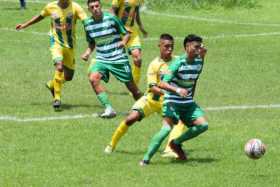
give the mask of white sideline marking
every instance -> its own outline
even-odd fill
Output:
[[[202,17],[186,15],[180,15],[164,13],[161,13],[148,10],[144,9],[146,10],[142,11],[149,15],[159,16],[163,16],[167,17],[183,19],[188,20],[192,20],[199,21],[216,23],[227,24],[243,25],[256,26],[267,26],[276,27],[280,27],[280,24],[274,23],[263,23],[245,22],[239,22],[227,20],[218,19]],[[50,1],[31,0],[26,3],[35,3],[42,4],[46,4]],[[0,0],[0,2],[14,2],[12,3],[19,2],[16,0]],[[83,8],[86,8],[86,6],[82,5]]]
[[[65,120],[70,120],[88,118],[97,118],[98,116],[97,112],[92,114],[86,114],[70,115],[58,116],[40,117],[36,117],[26,118],[24,117],[22,118],[14,116],[0,116],[0,121],[6,121],[25,122],[37,122],[46,121]],[[248,105],[232,106],[228,106],[210,107],[206,107],[205,110],[208,111],[219,111],[236,110],[240,110],[259,109],[269,109],[280,108],[280,104],[268,104],[266,105]]]
[[[280,35],[280,32],[267,32],[263,33],[250,33],[232,34],[227,34],[229,35],[223,34],[224,33],[214,36],[202,36],[203,38],[208,39],[215,39],[232,38],[236,38],[253,37],[260,37],[271,36],[275,36]],[[38,35],[43,36],[47,36],[48,34],[48,33],[32,31],[28,31],[24,30],[18,31],[15,29],[3,27],[1,28],[0,26],[0,31],[17,32],[22,32],[22,33]],[[156,37],[149,37],[147,38],[143,38],[143,41],[157,41],[160,39]],[[176,40],[181,40],[184,38],[182,37],[175,37]],[[83,38],[77,37],[78,40],[85,39]]]

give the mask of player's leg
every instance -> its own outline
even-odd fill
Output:
[[[160,107],[154,107],[154,104],[144,96],[143,96],[133,105],[132,110],[126,118],[126,119],[121,122],[118,127],[113,134],[110,144],[106,147],[105,151],[106,153],[110,153],[115,149],[117,144],[123,135],[127,132],[128,128],[135,124],[136,121],[141,121],[144,117],[148,117],[150,115],[155,112],[158,112],[158,108]]]
[[[108,154],[112,153],[115,149],[117,145],[120,140],[125,134],[130,126],[131,126],[142,117],[139,116],[141,116],[139,112],[135,110],[132,110],[126,118],[125,120],[121,121],[119,125],[115,131],[114,132],[112,136],[110,144],[106,146],[105,150],[104,152]]]
[[[112,106],[111,101],[110,103],[109,97],[104,86],[101,84],[101,80],[103,80],[106,82],[108,82],[109,78],[109,73],[105,65],[99,62],[94,63],[89,70],[89,80],[91,85],[93,89],[96,94],[99,101],[105,108],[104,112],[100,115],[100,117],[107,118],[112,118],[116,116],[116,113]]]
[[[142,95],[141,91],[140,91],[134,82],[135,81],[129,81],[131,82],[127,82],[126,85],[127,89],[132,93],[133,97],[135,100],[139,99]]]
[[[148,147],[148,149],[144,156],[143,160],[140,163],[141,167],[142,166],[149,164],[150,161],[153,155],[156,153],[164,139],[168,136],[172,128],[173,122],[172,118],[166,117],[164,117],[163,122],[162,128],[153,136]]]
[[[141,46],[139,34],[137,30],[135,29],[132,30],[131,36],[127,45],[129,52],[131,55],[133,62],[132,67],[132,71],[133,79],[136,85],[138,86],[140,81],[141,73],[142,57],[141,50]]]
[[[175,146],[175,147],[180,145],[185,141],[189,140],[199,135],[204,132],[208,129],[208,123],[205,117],[204,111],[195,103],[188,104],[189,106],[185,107],[186,109],[187,110],[183,111],[184,115],[182,115],[182,120],[186,122],[186,124],[189,128],[177,138],[171,141],[170,144],[171,145]]]
[[[180,121],[179,122],[176,126],[175,124],[169,136],[168,141],[162,155],[162,157],[167,157],[176,158],[177,156],[172,150],[169,145],[170,141],[178,137],[184,132],[185,132],[186,128],[186,126],[182,123],[184,122]]]

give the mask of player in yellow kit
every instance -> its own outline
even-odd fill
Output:
[[[140,80],[141,72],[141,66],[142,62],[141,53],[141,46],[139,33],[138,28],[139,28],[142,33],[146,38],[148,34],[145,30],[142,23],[139,10],[141,5],[145,1],[141,0],[112,0],[112,11],[115,15],[119,17],[119,18],[125,26],[126,28],[131,34],[130,38],[127,44],[128,51],[132,56],[133,61],[132,72],[133,78],[136,85],[138,85]],[[138,27],[136,26],[135,22],[137,23]]]
[[[148,84],[148,89],[144,97],[143,95],[133,106],[132,110],[126,118],[126,119],[121,122],[118,127],[113,134],[112,139],[109,145],[105,149],[105,153],[112,153],[115,149],[117,144],[120,139],[127,131],[129,127],[133,125],[137,121],[139,121],[148,116],[154,113],[160,113],[161,111],[163,99],[163,92],[158,86],[161,76],[166,72],[168,68],[168,64],[172,61],[173,57],[172,55],[174,44],[174,40],[172,36],[168,34],[162,34],[160,37],[159,47],[160,49],[160,56],[155,58],[150,64],[148,68],[147,76]],[[183,131],[184,126],[183,124],[179,124],[173,129],[179,133]]]
[[[20,30],[28,27],[31,25],[41,21],[46,17],[50,16],[51,20],[50,39],[50,49],[52,56],[53,61],[55,65],[55,74],[53,80],[50,80],[46,85],[51,92],[53,96],[53,106],[55,110],[60,109],[61,103],[61,91],[63,82],[72,80],[74,75],[75,65],[74,53],[75,43],[75,37],[76,23],[77,19],[84,20],[87,16],[83,9],[76,3],[71,0],[57,0],[46,5],[39,15],[35,16],[27,22],[17,25],[15,29]]]

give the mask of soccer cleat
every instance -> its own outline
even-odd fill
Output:
[[[107,145],[104,151],[104,153],[109,154],[113,153],[114,150],[112,146],[111,145]]]
[[[116,115],[116,113],[112,107],[106,107],[105,111],[99,116],[102,118],[114,118]]]
[[[178,155],[178,158],[176,159],[183,160],[187,160],[187,158],[181,146],[181,144],[179,145],[175,144],[173,140],[169,143],[170,148]]]
[[[168,158],[176,158],[174,159],[178,158],[178,156],[175,152],[171,151],[164,151],[161,155],[161,157]]]
[[[56,111],[60,109],[61,105],[61,101],[59,100],[54,100],[53,105],[53,107]]]
[[[141,160],[139,163],[139,165],[143,167],[149,165],[149,161],[147,160]]]
[[[49,83],[48,81],[45,85],[47,89],[51,92],[52,96],[53,98],[54,96],[54,89],[50,87]]]

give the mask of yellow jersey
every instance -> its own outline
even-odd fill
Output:
[[[159,85],[160,82],[164,74],[166,74],[168,71],[168,67],[169,63],[176,57],[172,57],[172,58],[170,61],[166,62],[162,59],[160,57],[156,57],[149,65],[147,72],[147,82],[148,88],[146,94],[147,95],[149,99],[158,100],[162,100],[163,98],[162,96],[158,95],[156,95],[150,91],[150,87]]]
[[[52,2],[47,4],[41,12],[40,15],[43,17],[51,16],[51,25],[50,34],[52,41],[56,42],[60,44],[60,46],[68,48],[74,48],[76,37],[75,39],[76,27],[76,23],[77,19],[84,20],[87,16],[83,9],[77,3],[70,1],[70,3],[68,7],[64,9],[58,6],[57,1],[56,2]]]
[[[122,22],[125,26],[128,31],[132,32],[132,29],[135,25],[134,21],[135,23],[136,12],[140,10],[139,9],[140,5],[144,3],[144,0],[112,0],[112,7],[118,8],[117,9],[117,15]]]

